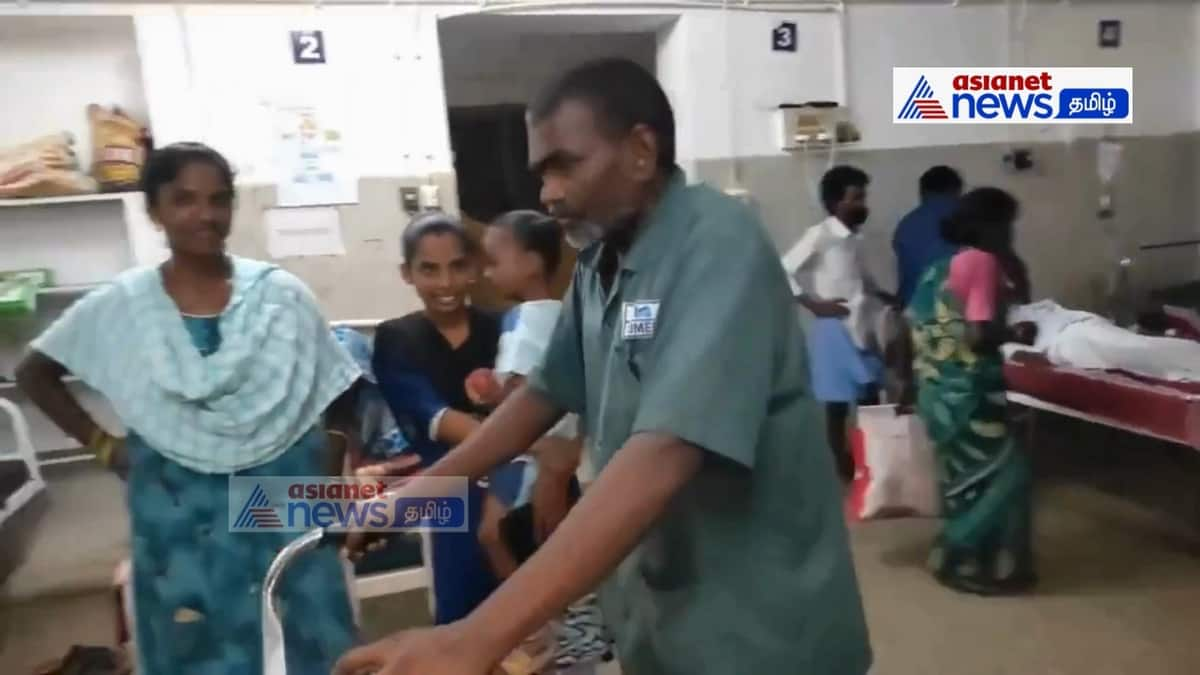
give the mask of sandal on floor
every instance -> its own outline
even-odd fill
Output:
[[[967,577],[949,574],[936,574],[935,577],[939,583],[955,591],[986,597],[1011,596],[1025,594],[1032,590],[1036,585],[1037,580],[1034,574],[1016,576],[1005,580],[990,580],[974,577]]]

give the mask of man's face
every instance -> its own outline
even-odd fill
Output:
[[[626,226],[631,216],[636,214],[640,187],[654,177],[657,146],[652,133],[637,127],[623,138],[615,138],[600,128],[591,107],[581,101],[566,100],[546,119],[528,125],[530,169],[542,178],[541,201],[552,216],[560,220],[568,231],[601,230],[596,234],[607,235]]]
[[[860,228],[867,220],[869,213],[867,205],[867,193],[865,187],[851,186],[845,190],[841,200],[835,206],[835,214],[841,222],[854,231]]]

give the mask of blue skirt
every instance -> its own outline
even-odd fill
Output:
[[[866,394],[870,386],[880,381],[884,369],[881,359],[873,353],[859,349],[854,343],[843,321],[836,318],[816,318],[807,331],[807,342],[814,397],[819,401],[829,403],[856,403]]]
[[[262,673],[261,583],[268,567],[280,549],[297,536],[297,532],[230,532],[228,474],[200,474],[171,461],[131,434],[128,442],[131,464],[128,486],[133,539],[133,606],[140,673],[147,675],[257,675]],[[321,547],[298,558],[282,577],[279,598],[289,675],[328,675],[337,659],[357,641],[343,567],[335,548]],[[280,457],[264,465],[243,471],[237,475],[284,476],[322,476],[326,446],[323,433],[314,429]]]

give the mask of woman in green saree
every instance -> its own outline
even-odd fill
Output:
[[[1029,292],[1024,270],[1013,252],[1013,225],[1019,209],[1014,197],[997,188],[981,188],[964,195],[955,213],[943,224],[943,237],[960,248],[955,254],[934,264],[922,277],[908,310],[913,329],[914,367],[918,385],[917,410],[925,423],[939,460],[945,524],[929,560],[938,581],[957,590],[986,595],[1023,591],[1035,582],[1031,537],[1031,472],[1028,458],[1017,446],[1007,416],[1001,345],[1008,341],[1031,342],[1030,327],[1023,325],[1010,330],[1006,323],[1007,306]]]

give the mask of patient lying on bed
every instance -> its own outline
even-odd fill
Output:
[[[1200,342],[1183,339],[1145,335],[1122,328],[1099,316],[1088,312],[1065,309],[1049,299],[1011,308],[1008,318],[1010,325],[1036,324],[1036,335],[1031,346],[1012,344],[1004,346],[1006,356],[1018,361],[1045,360],[1054,365],[1085,369],[1120,370],[1133,374],[1168,381],[1200,381]]]

